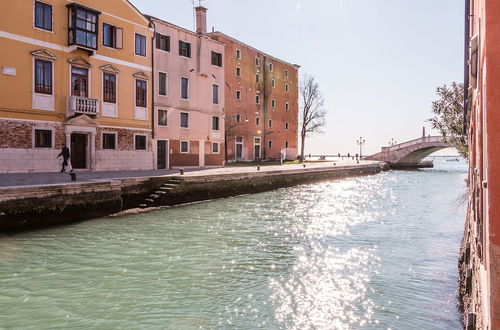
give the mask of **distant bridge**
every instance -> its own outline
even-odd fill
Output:
[[[386,161],[392,168],[409,168],[432,167],[432,163],[422,163],[422,159],[439,150],[452,147],[448,142],[445,142],[443,136],[424,136],[417,139],[387,147],[382,147],[381,152],[365,158],[368,160]]]

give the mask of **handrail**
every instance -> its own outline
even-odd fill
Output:
[[[411,146],[412,145],[418,144],[426,142],[443,142],[443,137],[441,136],[428,136],[426,137],[422,137],[412,140],[398,144],[393,146],[387,147],[386,151],[392,151]]]

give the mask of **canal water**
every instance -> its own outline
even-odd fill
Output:
[[[116,218],[106,218],[65,226],[0,237],[0,328],[45,329],[51,328],[150,329],[449,329],[461,329],[457,307],[457,260],[464,219],[464,210],[456,200],[465,192],[466,162],[448,162],[441,160],[430,170],[388,172],[377,175],[304,185],[263,193],[183,206]]]

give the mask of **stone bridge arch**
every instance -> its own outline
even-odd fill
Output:
[[[366,158],[366,159],[384,161],[388,163],[392,167],[429,167],[430,164],[423,164],[422,159],[439,150],[452,147],[449,143],[444,141],[443,137],[439,136],[428,136],[388,147],[382,147],[381,152]]]

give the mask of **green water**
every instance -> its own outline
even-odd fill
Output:
[[[383,173],[379,175],[299,186],[260,194],[237,197],[116,218],[104,218],[77,224],[0,237],[0,328],[39,329],[59,328],[140,329],[460,329],[456,307],[458,249],[463,227],[464,212],[454,201],[465,189],[465,164],[447,164],[443,162],[434,170]]]

